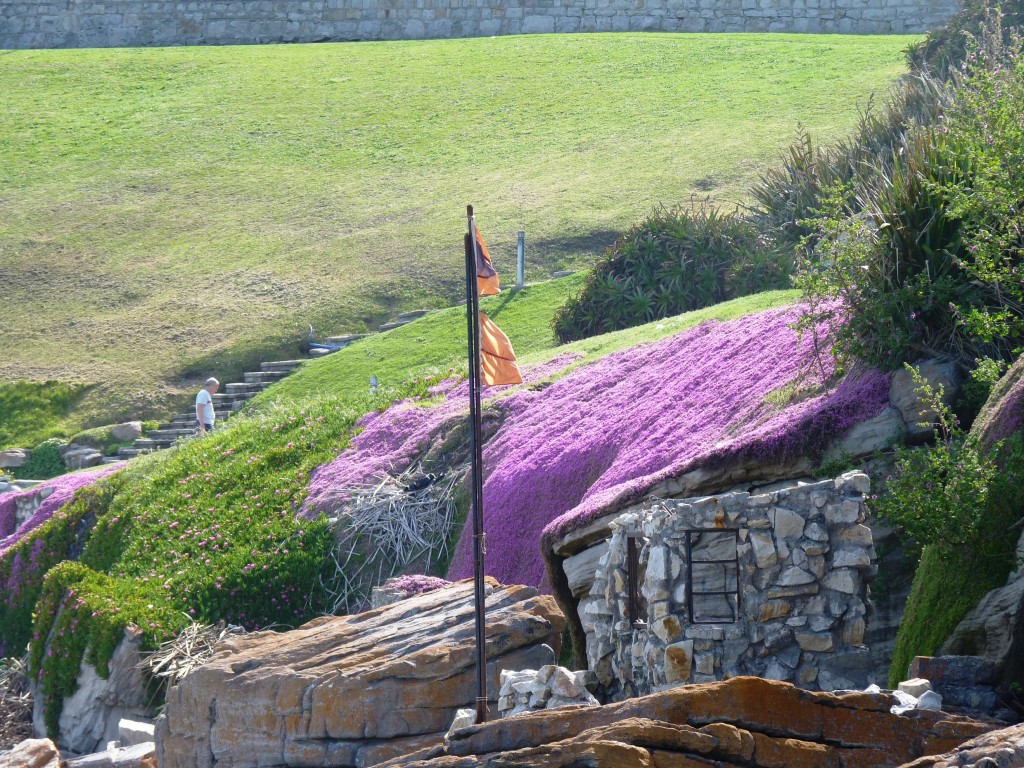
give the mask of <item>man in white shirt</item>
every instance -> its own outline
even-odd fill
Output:
[[[211,377],[206,382],[204,386],[197,395],[195,403],[196,419],[199,433],[203,434],[207,431],[212,430],[215,422],[215,413],[212,399],[212,395],[216,393],[219,386],[219,381],[215,378]]]

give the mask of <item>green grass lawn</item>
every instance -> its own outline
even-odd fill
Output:
[[[905,70],[901,50],[914,38],[879,36],[623,34],[312,45],[0,52],[0,282],[4,287],[0,324],[5,329],[0,381],[57,379],[94,385],[76,411],[82,419],[141,417],[167,408],[210,373],[226,380],[252,360],[291,355],[308,321],[327,333],[362,329],[407,308],[447,306],[460,297],[464,205],[473,202],[500,271],[512,274],[516,229],[527,231],[528,280],[543,279],[554,269],[585,267],[623,228],[655,206],[686,200],[694,193],[736,203],[757,171],[779,154],[801,123],[823,140],[851,129],[858,109]]]

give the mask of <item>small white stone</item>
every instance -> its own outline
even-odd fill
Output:
[[[468,708],[457,710],[455,717],[446,735],[446,739],[452,735],[455,730],[474,725],[476,721],[476,714],[474,709]]]
[[[918,699],[918,709],[941,711],[942,707],[942,696],[934,691],[930,690],[923,693]]]
[[[923,693],[933,690],[931,684],[927,679],[919,678],[915,678],[900,682],[897,689],[916,698],[920,698]]]

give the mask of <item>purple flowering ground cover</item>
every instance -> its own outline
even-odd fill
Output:
[[[47,481],[36,487],[23,492],[9,493],[0,496],[0,558],[24,536],[50,519],[54,513],[70,501],[78,489],[90,485],[120,469],[122,465],[112,464],[97,468],[60,476]],[[31,517],[15,528],[16,517],[15,513],[16,501],[21,498],[30,496],[44,488],[52,488],[53,492],[47,497]]]
[[[484,486],[489,573],[505,583],[524,583],[548,588],[540,547],[541,535],[559,536],[637,499],[660,481],[705,465],[754,456],[765,460],[799,455],[823,447],[828,438],[880,412],[887,402],[888,377],[874,372],[849,378],[826,392],[823,383],[835,373],[830,355],[817,359],[809,333],[800,339],[792,327],[803,310],[798,306],[764,312],[724,323],[710,322],[657,343],[631,348],[579,369],[543,391],[518,393],[502,428],[486,448],[485,463],[491,469]],[[448,578],[464,578],[472,572],[471,538],[463,532]],[[806,394],[794,402],[774,405],[769,396],[790,387]]]
[[[468,384],[460,375],[443,380],[428,390],[432,398],[441,398],[436,402],[424,403],[411,398],[398,401],[385,410],[368,413],[357,422],[360,433],[337,459],[316,469],[311,475],[308,496],[303,507],[305,517],[314,517],[320,512],[331,513],[344,503],[346,490],[353,487],[378,482],[384,474],[396,475],[403,472],[434,443],[447,426],[465,420],[468,412]],[[545,363],[524,371],[524,387],[540,381],[570,365],[580,355],[562,354]],[[511,386],[486,387],[485,400],[491,402],[517,387]]]
[[[502,411],[502,425],[485,447],[485,526],[488,536],[487,572],[505,583],[529,584],[548,589],[541,549],[541,537],[561,535],[638,498],[660,481],[712,462],[733,461],[753,456],[767,460],[810,453],[823,447],[828,440],[854,424],[877,415],[887,402],[888,377],[874,372],[850,377],[827,389],[835,370],[830,355],[816,356],[810,334],[801,339],[792,328],[803,310],[792,306],[751,315],[729,322],[710,322],[668,338],[622,351],[578,368],[547,387],[522,386],[490,402]],[[445,398],[431,408],[409,401],[363,418],[363,431],[350,449],[313,475],[307,514],[343,503],[337,490],[407,468],[434,441],[446,422],[464,417],[467,399],[465,384],[438,390]],[[447,577],[463,579],[473,572],[468,520]],[[567,366],[565,361],[544,371],[527,371],[527,381],[536,382]]]

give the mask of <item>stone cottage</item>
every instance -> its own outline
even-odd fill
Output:
[[[806,483],[754,495],[743,491],[699,498],[649,500],[623,511],[612,523],[607,553],[599,560],[595,581],[578,607],[586,638],[588,667],[596,672],[605,697],[614,699],[643,695],[679,684],[708,682],[744,674],[792,682],[809,689],[861,688],[871,682],[872,657],[863,643],[869,610],[868,585],[876,570],[872,531],[865,525],[870,478],[861,472],[849,472],[834,480]]]

